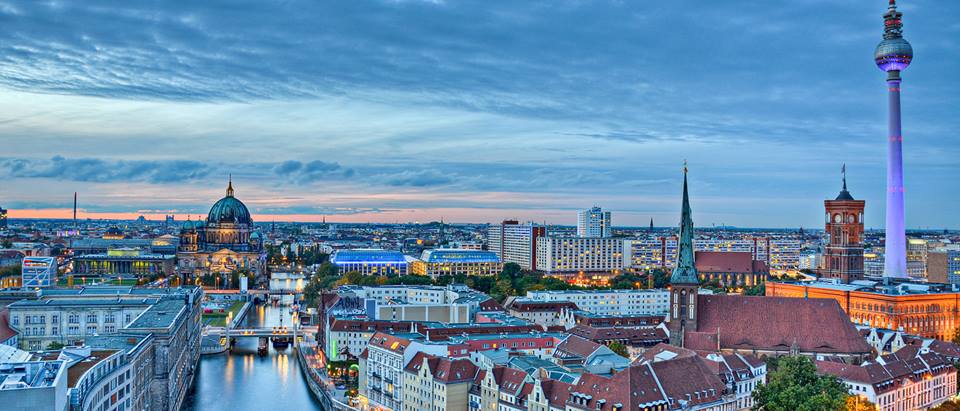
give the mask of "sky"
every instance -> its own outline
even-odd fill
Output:
[[[228,176],[257,221],[409,222],[413,221],[496,222],[506,218],[575,224],[575,210],[597,205],[613,212],[613,225],[678,224],[683,163],[687,160],[695,224],[752,227],[821,227],[824,200],[838,195],[844,162],[852,196],[867,201],[866,226],[882,228],[884,212],[887,108],[885,76],[873,63],[872,54],[881,37],[886,0],[836,2],[825,0],[632,1],[578,0],[536,1],[375,0],[35,1],[0,1],[0,203],[14,218],[69,217],[73,192],[78,192],[81,218],[201,217],[224,192]],[[911,228],[959,228],[960,173],[960,1],[901,0],[905,37],[916,51],[913,64],[903,74],[903,117],[907,226]]]

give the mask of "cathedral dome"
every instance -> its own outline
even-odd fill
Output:
[[[252,220],[249,212],[245,204],[233,196],[232,180],[228,185],[226,196],[215,203],[211,208],[207,218],[207,223],[216,224],[224,223],[237,224],[252,224]]]

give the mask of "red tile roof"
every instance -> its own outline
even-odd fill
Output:
[[[698,295],[697,330],[686,332],[684,340],[685,347],[696,350],[716,351],[716,337],[707,337],[719,334],[720,348],[788,351],[795,342],[802,352],[849,354],[867,354],[871,352],[871,348],[860,335],[838,303],[831,299],[807,299],[780,297],[725,295]]]
[[[566,356],[577,357],[586,359],[600,348],[601,344],[597,343],[585,338],[571,334],[559,344],[557,346],[555,352],[555,356]]]
[[[754,261],[751,252],[723,252],[697,251],[695,254],[695,262],[698,273],[751,273],[764,272],[766,265],[761,261]]]
[[[9,310],[5,309],[0,312],[0,343],[1,343],[17,335],[17,332],[9,326]]]
[[[409,340],[381,332],[378,332],[372,336],[367,346],[376,346],[398,354],[402,354],[406,348],[410,344]]]
[[[479,368],[470,361],[466,359],[462,359],[452,360],[448,358],[443,358],[424,353],[419,351],[404,368],[405,372],[415,373],[419,372],[424,364],[428,366],[429,370],[435,381],[447,384],[451,384],[467,382],[472,382],[476,376]]]

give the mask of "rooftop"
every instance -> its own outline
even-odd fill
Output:
[[[423,251],[420,259],[428,263],[500,263],[500,258],[494,252],[479,250],[451,249],[434,249]]]
[[[127,328],[134,329],[147,329],[168,328],[172,326],[180,314],[186,310],[186,303],[183,299],[169,298],[161,300],[140,314]]]
[[[57,378],[63,371],[64,363],[60,361],[36,361],[30,362],[7,363],[0,364],[0,391],[22,389],[52,387],[55,383]]]
[[[329,260],[334,264],[355,263],[407,263],[407,257],[398,251],[393,250],[373,249],[354,249],[350,250],[336,250]]]

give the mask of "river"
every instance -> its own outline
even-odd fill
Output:
[[[185,401],[184,411],[226,411],[287,409],[300,411],[322,410],[320,403],[313,397],[300,371],[298,362],[292,347],[279,352],[270,347],[268,355],[261,357],[257,355],[258,338],[239,338],[232,352],[228,353],[201,357],[198,371],[191,392]],[[253,307],[244,321],[248,327],[279,326],[281,314],[285,325],[290,325],[289,307],[262,306]]]

